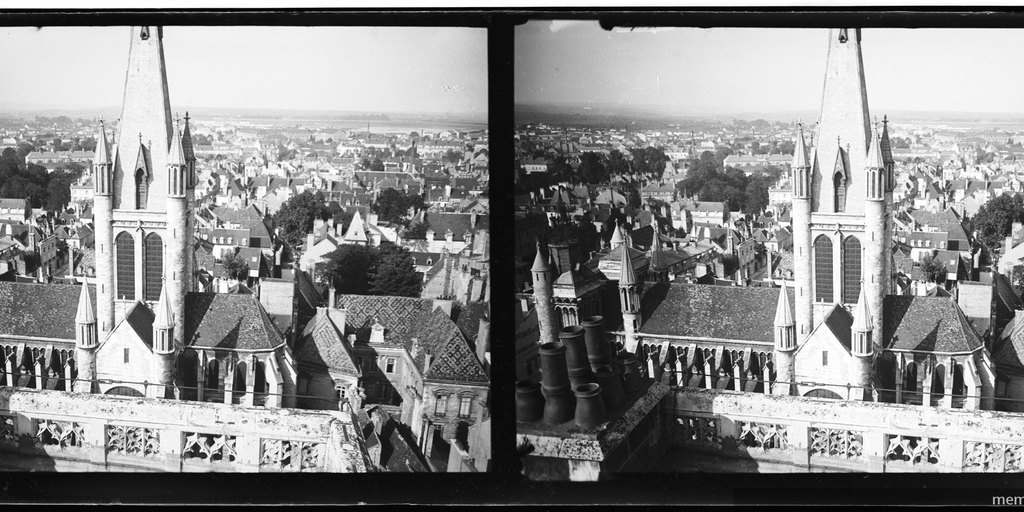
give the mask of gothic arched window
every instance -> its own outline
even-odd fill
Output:
[[[834,211],[838,213],[841,212],[845,212],[846,196],[846,180],[844,175],[838,172],[834,176],[834,187],[835,207]]]
[[[145,237],[144,258],[144,281],[145,300],[150,301],[158,301],[163,283],[162,279],[163,273],[163,246],[161,237],[155,233],[150,233]]]
[[[833,244],[830,238],[825,235],[820,235],[815,240],[813,246],[814,254],[815,300],[821,302],[832,302],[834,297],[833,292]]]
[[[116,284],[117,298],[123,298],[131,300],[135,300],[135,268],[136,266],[134,241],[132,235],[126,232],[120,232],[115,239],[116,271]]]
[[[136,172],[135,176],[136,194],[136,209],[146,209],[147,203],[147,190],[146,175],[144,170],[140,168]]]
[[[848,236],[843,242],[843,303],[850,304],[856,303],[858,299],[861,285],[862,267],[862,262],[861,245],[858,239],[852,236]]]

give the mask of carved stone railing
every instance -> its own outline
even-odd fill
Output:
[[[367,458],[362,439],[349,414],[344,412],[257,408],[196,402],[130,398],[38,390],[0,387],[0,469],[19,470],[121,471],[126,470],[256,472],[260,471],[365,472]]]
[[[685,458],[689,452],[702,461],[694,467],[709,471],[750,471],[766,463],[781,471],[946,472],[1024,472],[1024,414],[954,409],[925,409],[896,404],[821,399],[774,395],[758,395],[728,391],[684,388],[674,390],[664,400],[664,423],[673,451],[667,456]]]

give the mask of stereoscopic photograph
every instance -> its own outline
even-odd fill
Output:
[[[1024,76],[1005,64],[1024,40],[1022,31],[989,29],[761,28],[605,27],[588,20],[535,20],[516,28],[515,55],[515,312],[517,445],[527,479],[591,481],[634,472],[885,472],[1019,472],[1024,454],[1021,301],[1024,272],[1024,201],[1021,197],[1024,125],[1019,90]]]
[[[491,458],[489,396],[490,312],[486,29],[452,27],[123,26],[65,27],[0,28],[0,194],[0,469],[9,471],[318,472],[488,472]]]

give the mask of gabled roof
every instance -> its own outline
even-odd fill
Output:
[[[847,351],[851,351],[851,329],[853,320],[849,313],[842,307],[834,304],[816,329],[827,328]]]
[[[271,350],[285,342],[283,336],[277,329],[255,296],[250,294],[187,293],[185,304],[185,344],[210,348],[252,350]]]
[[[355,362],[351,347],[348,341],[341,331],[345,326],[336,326],[325,310],[320,310],[306,326],[302,334],[301,339],[295,352],[296,359],[305,363],[353,375],[362,376],[362,370]]]
[[[414,361],[420,371],[424,370],[427,352],[432,355],[432,361],[424,376],[425,379],[467,383],[484,383],[489,382],[482,366],[458,326],[443,311],[435,308],[433,300],[416,298],[385,296],[339,295],[337,299],[338,307],[346,309],[346,327],[345,334],[354,333],[359,341],[368,340],[371,325],[376,321],[385,327],[385,342],[400,345],[413,352],[412,338],[418,338],[419,346]]]
[[[36,284],[5,282],[0,282],[0,336],[13,335],[70,340],[75,340],[75,321],[81,294],[80,285],[48,284]],[[89,285],[90,296],[95,296],[95,285]]]
[[[653,284],[645,293],[641,301],[643,323],[641,333],[651,335],[673,335],[693,337],[719,338],[743,341],[774,342],[774,320],[780,290],[766,287],[741,287],[694,284],[673,282]],[[792,303],[795,295],[793,289],[787,289],[788,300]]]
[[[963,353],[972,352],[983,345],[982,341],[970,325],[957,304],[949,297],[898,296],[890,295],[885,298],[883,334],[882,346],[888,349],[943,352],[948,353]]]

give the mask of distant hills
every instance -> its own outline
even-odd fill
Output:
[[[487,124],[487,114],[454,113],[384,112],[313,110],[258,108],[179,107],[172,105],[172,111],[183,115],[187,109],[193,118],[232,118],[250,120],[299,120],[306,119],[320,121],[357,122],[395,122],[400,121]],[[73,108],[54,108],[42,106],[0,104],[0,115],[30,118],[37,116],[55,117],[60,116],[89,119],[102,117],[108,119],[117,119],[121,113],[121,107]]]
[[[714,112],[697,106],[687,109],[672,106],[654,105],[625,105],[590,103],[516,103],[515,108],[515,123],[520,124],[589,125],[619,127],[642,125],[661,125],[678,123],[709,122],[727,122],[734,119],[749,121],[760,119],[769,121],[814,123],[818,116],[818,110],[803,110],[768,112],[742,112],[728,113]],[[897,122],[922,122],[1024,124],[1024,113],[987,112],[917,111],[873,109],[872,114],[880,117],[884,115]]]

